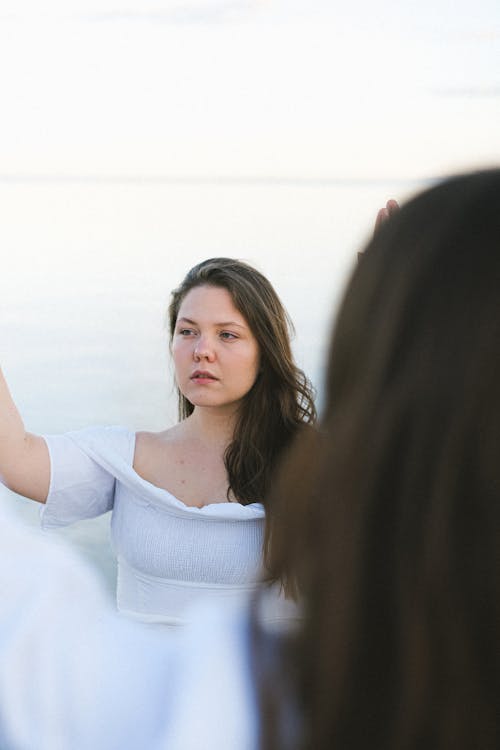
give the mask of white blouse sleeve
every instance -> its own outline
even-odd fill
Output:
[[[49,451],[51,476],[48,497],[41,511],[42,528],[49,529],[67,525],[79,520],[95,517],[105,513],[113,508],[116,479],[109,465],[103,466],[99,455],[101,446],[103,454],[115,453],[119,455],[127,452],[130,461],[130,433],[122,428],[91,428],[59,435],[44,436]],[[91,450],[86,449],[89,443],[93,444]]]

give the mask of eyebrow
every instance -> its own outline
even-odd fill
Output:
[[[227,321],[213,324],[217,327],[230,327],[235,326],[241,328],[245,328],[247,327],[234,321]],[[187,323],[193,325],[197,325],[197,322],[185,317],[177,318],[177,324],[182,322]]]

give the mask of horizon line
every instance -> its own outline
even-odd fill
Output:
[[[429,182],[440,178],[434,177],[344,177],[311,177],[267,175],[242,175],[238,176],[224,175],[188,175],[146,174],[130,173],[126,174],[108,173],[101,174],[93,173],[26,173],[0,173],[0,183],[19,184],[59,183],[64,184],[109,184],[146,186],[150,185],[223,186],[282,186],[315,187],[371,185],[376,186],[387,184],[401,184]]]

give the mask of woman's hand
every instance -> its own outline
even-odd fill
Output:
[[[374,230],[374,236],[375,236],[384,222],[388,220],[391,216],[399,210],[399,206],[398,202],[394,199],[389,199],[384,207],[378,211],[375,223]],[[358,262],[364,253],[364,251],[360,251],[358,254]]]

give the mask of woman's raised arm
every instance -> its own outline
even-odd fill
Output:
[[[0,480],[10,489],[19,494],[40,502],[45,502],[48,493],[50,480],[50,460],[47,446],[43,438],[26,432],[23,421],[12,398],[3,374],[0,368]]]

